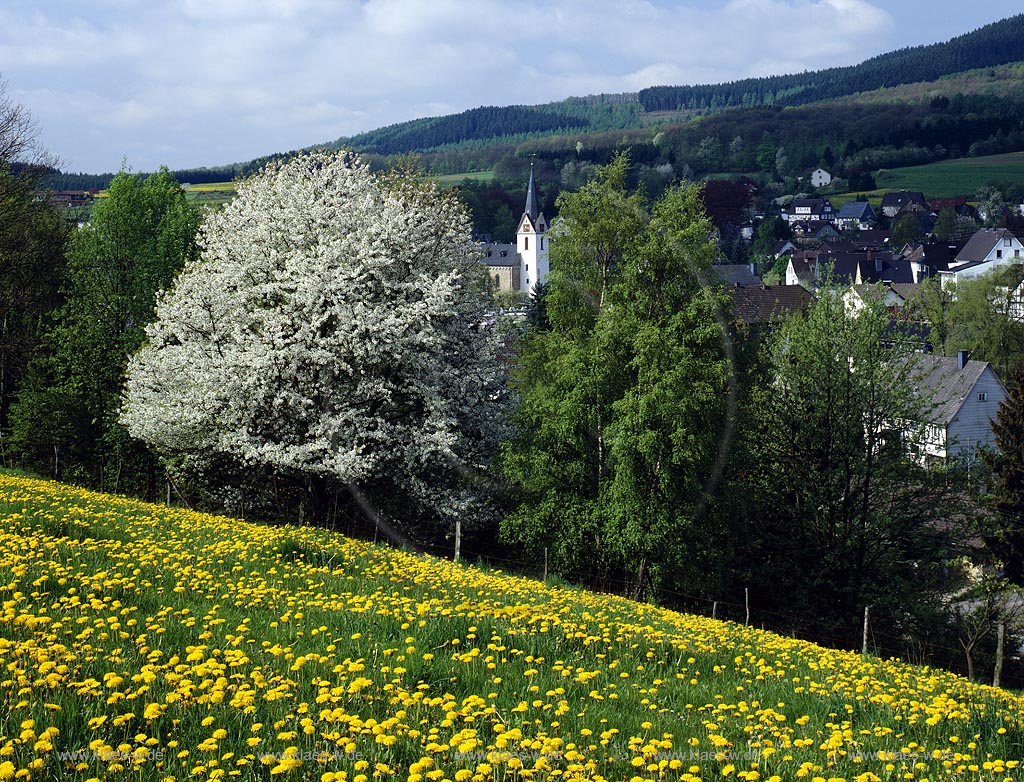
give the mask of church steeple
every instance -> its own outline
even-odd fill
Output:
[[[525,214],[529,217],[531,222],[535,225],[538,217],[540,213],[539,210],[535,184],[533,165],[531,162],[529,183],[526,197]]]
[[[517,232],[517,249],[520,272],[520,290],[531,293],[536,285],[545,281],[549,272],[546,221],[539,208],[533,167],[532,163],[528,185],[525,208]]]

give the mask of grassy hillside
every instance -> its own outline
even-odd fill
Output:
[[[991,67],[973,69],[958,73],[946,75],[931,81],[917,82],[875,89],[833,99],[824,103],[838,105],[882,103],[908,104],[957,95],[989,95],[998,97],[1019,99],[1024,88],[1024,62],[1015,62]]]
[[[268,527],[91,493],[56,484],[0,474],[0,664],[0,779],[311,779],[329,782],[564,779],[571,780],[735,779],[756,780],[1020,779],[1024,745],[1024,698],[939,671],[827,649],[761,631],[379,547],[311,528]]]
[[[929,197],[952,197],[962,195],[972,196],[981,186],[995,182],[1014,181],[1024,181],[1024,151],[1004,154],[970,158],[962,158],[923,165],[887,170],[876,175],[876,184],[887,190],[919,190]]]

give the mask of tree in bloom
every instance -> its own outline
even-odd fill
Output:
[[[222,211],[209,216],[200,232],[200,257],[186,266],[173,288],[158,300],[157,319],[147,330],[148,341],[129,363],[121,418],[130,432],[165,455],[205,455],[269,469],[275,475],[300,479],[307,490],[315,520],[323,521],[329,493],[346,486],[363,506],[389,507],[397,515],[453,520],[469,514],[480,503],[479,480],[500,438],[503,377],[496,356],[494,333],[479,325],[490,296],[470,239],[469,219],[452,193],[443,193],[406,172],[374,177],[365,163],[351,153],[313,153],[274,164],[238,187],[237,197]]]

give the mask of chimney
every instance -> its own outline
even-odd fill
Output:
[[[958,370],[963,370],[966,366],[969,360],[969,351],[961,349],[957,351],[957,364]]]
[[[751,275],[756,276],[757,276],[757,263],[755,262],[750,262],[749,267]]]

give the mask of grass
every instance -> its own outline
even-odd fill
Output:
[[[112,497],[22,476],[0,476],[0,777],[55,780],[313,779],[321,782],[547,780],[857,780],[922,779],[1021,780],[1019,759],[1024,756],[1024,698],[930,669],[828,649],[750,628],[394,550],[306,527],[270,527]]]
[[[200,193],[221,192],[227,192],[234,193],[236,190],[237,182],[230,182],[207,183],[197,184],[188,184],[183,186],[187,191]]]
[[[982,186],[998,182],[1024,182],[1024,151],[983,157],[963,158],[918,166],[887,170],[876,174],[876,181],[880,189],[874,193],[880,197],[883,192],[899,190],[915,190],[923,192],[926,197],[953,197],[962,195],[971,196]]]
[[[463,173],[433,176],[433,179],[438,182],[441,187],[448,187],[459,184],[466,179],[483,182],[491,182],[494,178],[494,174],[492,170],[487,171],[467,172]]]

